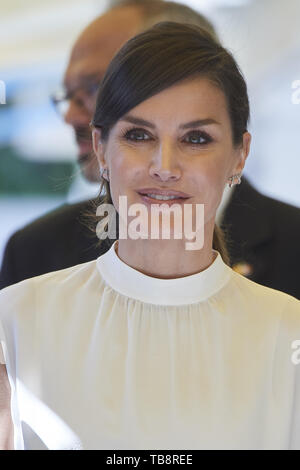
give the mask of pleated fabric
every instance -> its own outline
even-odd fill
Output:
[[[291,296],[259,285],[241,276],[228,267],[216,251],[213,263],[201,273],[175,279],[161,279],[148,276],[127,265],[116,255],[116,241],[108,252],[93,261],[23,281],[0,291],[0,337],[12,392],[11,406],[14,425],[14,449],[171,449],[300,449],[300,366],[297,362],[297,339],[300,347],[300,302]]]

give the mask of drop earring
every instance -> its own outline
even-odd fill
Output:
[[[106,179],[108,182],[109,180],[109,170],[106,168],[101,168],[100,171],[100,177]]]
[[[235,185],[237,185],[241,183],[241,173],[237,173],[239,174],[232,175],[229,179],[229,186],[230,188]],[[237,179],[237,180],[235,183],[234,181]]]

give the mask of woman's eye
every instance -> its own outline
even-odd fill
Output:
[[[203,144],[201,145],[209,143],[211,140],[205,133],[201,132],[192,132],[194,133],[190,133],[184,140],[184,142],[196,145]]]
[[[135,141],[139,141],[150,140],[150,138],[148,134],[144,131],[141,129],[134,129],[127,131],[125,134],[125,138],[128,140]]]

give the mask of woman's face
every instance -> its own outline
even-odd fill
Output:
[[[225,95],[204,77],[182,82],[171,87],[148,99],[132,109],[112,127],[107,140],[103,145],[99,129],[93,131],[94,146],[100,165],[109,168],[111,197],[115,208],[119,213],[119,196],[127,196],[127,205],[144,202],[139,192],[142,188],[153,188],[178,191],[185,193],[190,197],[185,203],[204,204],[204,223],[213,222],[226,184],[230,176],[239,172],[243,169],[250,145],[250,134],[245,132],[242,145],[237,148],[233,146],[231,124],[228,112]]]

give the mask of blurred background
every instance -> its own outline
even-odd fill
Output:
[[[0,263],[7,238],[16,230],[37,217],[66,202],[74,202],[96,196],[98,189],[97,185],[85,182],[76,164],[76,147],[72,131],[57,114],[48,96],[60,86],[71,48],[80,31],[95,17],[103,12],[111,4],[109,0],[18,0],[0,0],[0,217]],[[300,87],[300,0],[195,0],[182,0],[182,2],[207,15],[214,24],[223,43],[232,51],[239,63],[248,83],[251,109],[251,120],[250,131],[253,136],[251,153],[246,164],[245,173],[253,185],[263,193],[300,207],[300,160],[299,156],[300,95],[294,87]]]

